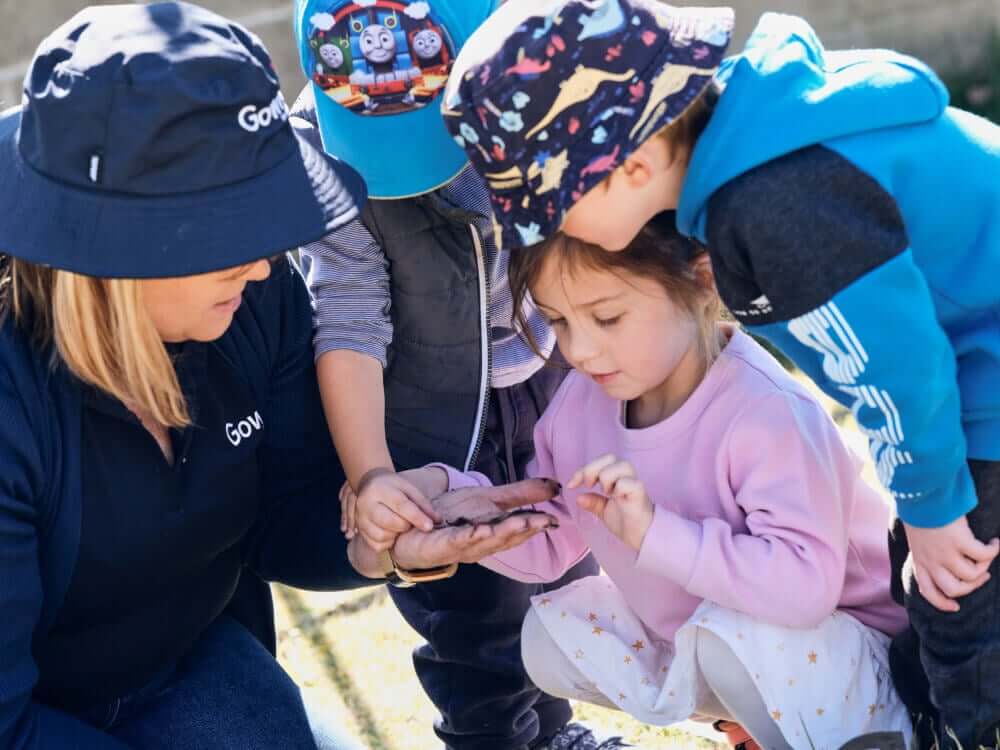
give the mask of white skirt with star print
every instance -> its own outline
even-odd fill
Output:
[[[835,612],[815,629],[794,629],[762,623],[748,615],[705,601],[678,631],[673,642],[663,640],[652,634],[632,611],[614,583],[603,575],[578,580],[556,591],[534,597],[532,606],[555,643],[594,687],[625,712],[648,724],[668,725],[690,718],[707,688],[698,671],[695,650],[697,630],[702,627],[717,635],[730,647],[756,685],[770,713],[790,745],[797,750],[837,750],[850,739],[871,732],[902,731],[909,747],[912,730],[908,715],[893,686],[888,665],[889,638],[846,613]]]

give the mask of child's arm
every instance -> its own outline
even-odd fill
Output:
[[[329,351],[321,355],[317,363],[317,372],[326,417],[342,464],[351,487],[355,487],[365,474],[375,469],[385,469],[388,473],[395,470],[388,450],[384,424],[384,409],[383,369],[380,362],[367,355],[345,349]]]
[[[428,507],[426,496],[417,486],[395,471],[388,449],[385,433],[383,375],[381,363],[365,355],[347,349],[323,354],[316,366],[327,421],[350,487],[358,490],[344,506],[340,528],[352,538],[356,529],[381,550],[388,549],[396,535],[416,526],[426,531],[434,525],[431,516],[420,509]]]
[[[722,450],[728,455],[730,480],[736,501],[746,514],[746,531],[736,530],[722,519],[689,520],[658,506],[636,562],[637,568],[675,580],[692,594],[773,623],[789,627],[814,627],[835,610],[842,592],[848,546],[848,514],[860,491],[873,491],[861,486],[859,463],[842,442],[833,423],[817,403],[781,392],[749,407],[733,424]]]
[[[314,346],[317,358],[317,375],[328,425],[350,486],[359,492],[357,502],[344,507],[361,513],[343,513],[341,528],[352,536],[356,527],[379,549],[388,549],[395,537],[415,525],[426,530],[434,525],[431,517],[420,510],[419,504],[427,502],[420,491],[395,473],[386,440],[383,370],[393,331],[388,312],[390,303],[387,261],[379,244],[359,220],[302,249],[310,261],[309,283],[315,302],[315,327]]]
[[[964,516],[977,505],[963,430],[955,351],[938,320],[931,289],[913,255],[899,209],[891,196],[874,180],[828,148],[814,147],[780,159],[732,181],[712,198],[708,237],[719,287],[737,317],[772,340],[828,394],[850,408],[868,437],[880,480],[892,492],[907,530],[921,593],[938,608],[953,610],[958,606],[948,598],[961,596],[976,588],[999,547],[980,543],[970,530]]]

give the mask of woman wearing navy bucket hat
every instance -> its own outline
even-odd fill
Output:
[[[513,303],[507,278],[508,254],[496,247],[488,190],[444,125],[439,106],[454,60],[464,43],[500,4],[499,0],[297,0],[294,16],[302,66],[310,82],[293,108],[292,122],[313,145],[347,161],[363,175],[372,197],[362,217],[303,247],[315,304],[315,350],[324,406],[346,474],[344,527],[349,535],[387,550],[397,534],[432,521],[418,509],[427,499],[406,472],[437,460],[482,471],[499,484],[520,480],[533,452],[532,429],[566,372],[549,367],[513,329]],[[583,750],[619,748],[618,738],[601,741],[586,727],[573,722],[569,702],[543,694],[531,682],[520,659],[520,624],[539,585],[512,581],[474,564],[422,576],[417,587],[389,589],[404,619],[428,641],[413,653],[420,683],[441,714],[434,728],[449,750],[545,748]],[[555,339],[540,313],[529,311],[533,332],[548,354]],[[573,568],[562,583],[598,572],[590,556]],[[497,142],[480,144],[485,151],[503,147]]]
[[[344,478],[323,417],[312,358],[310,301],[304,285],[282,251],[318,238],[355,218],[366,194],[360,177],[294,134],[267,52],[248,31],[197,6],[170,2],[88,8],[43,41],[26,78],[23,105],[0,114],[0,525],[0,747],[110,749],[346,748],[332,736],[314,737],[297,687],[240,619],[232,616],[234,591],[253,576],[311,588],[346,588],[372,582],[354,572],[351,562],[365,569],[364,551],[349,550],[338,532],[339,505],[327,499]],[[459,550],[458,534],[446,530],[400,538],[395,558],[413,568],[428,567],[428,554]],[[506,542],[499,527],[485,544]]]

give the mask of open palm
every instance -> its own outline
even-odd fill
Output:
[[[544,480],[528,480],[497,487],[473,487],[446,493],[432,501],[435,508],[449,524],[430,532],[424,532],[414,529],[398,536],[392,553],[398,565],[406,569],[423,569],[447,565],[454,562],[471,563],[522,544],[536,534],[557,524],[556,518],[544,513],[523,512],[507,515],[524,507],[550,500],[556,492],[556,484]]]

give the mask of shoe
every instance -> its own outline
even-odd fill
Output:
[[[533,750],[615,750],[634,746],[623,741],[621,737],[610,737],[600,742],[592,730],[577,722],[569,722],[554,735],[535,746]]]
[[[715,730],[725,735],[728,743],[736,750],[763,750],[752,738],[740,724],[734,722],[723,720],[717,720],[712,725]]]

